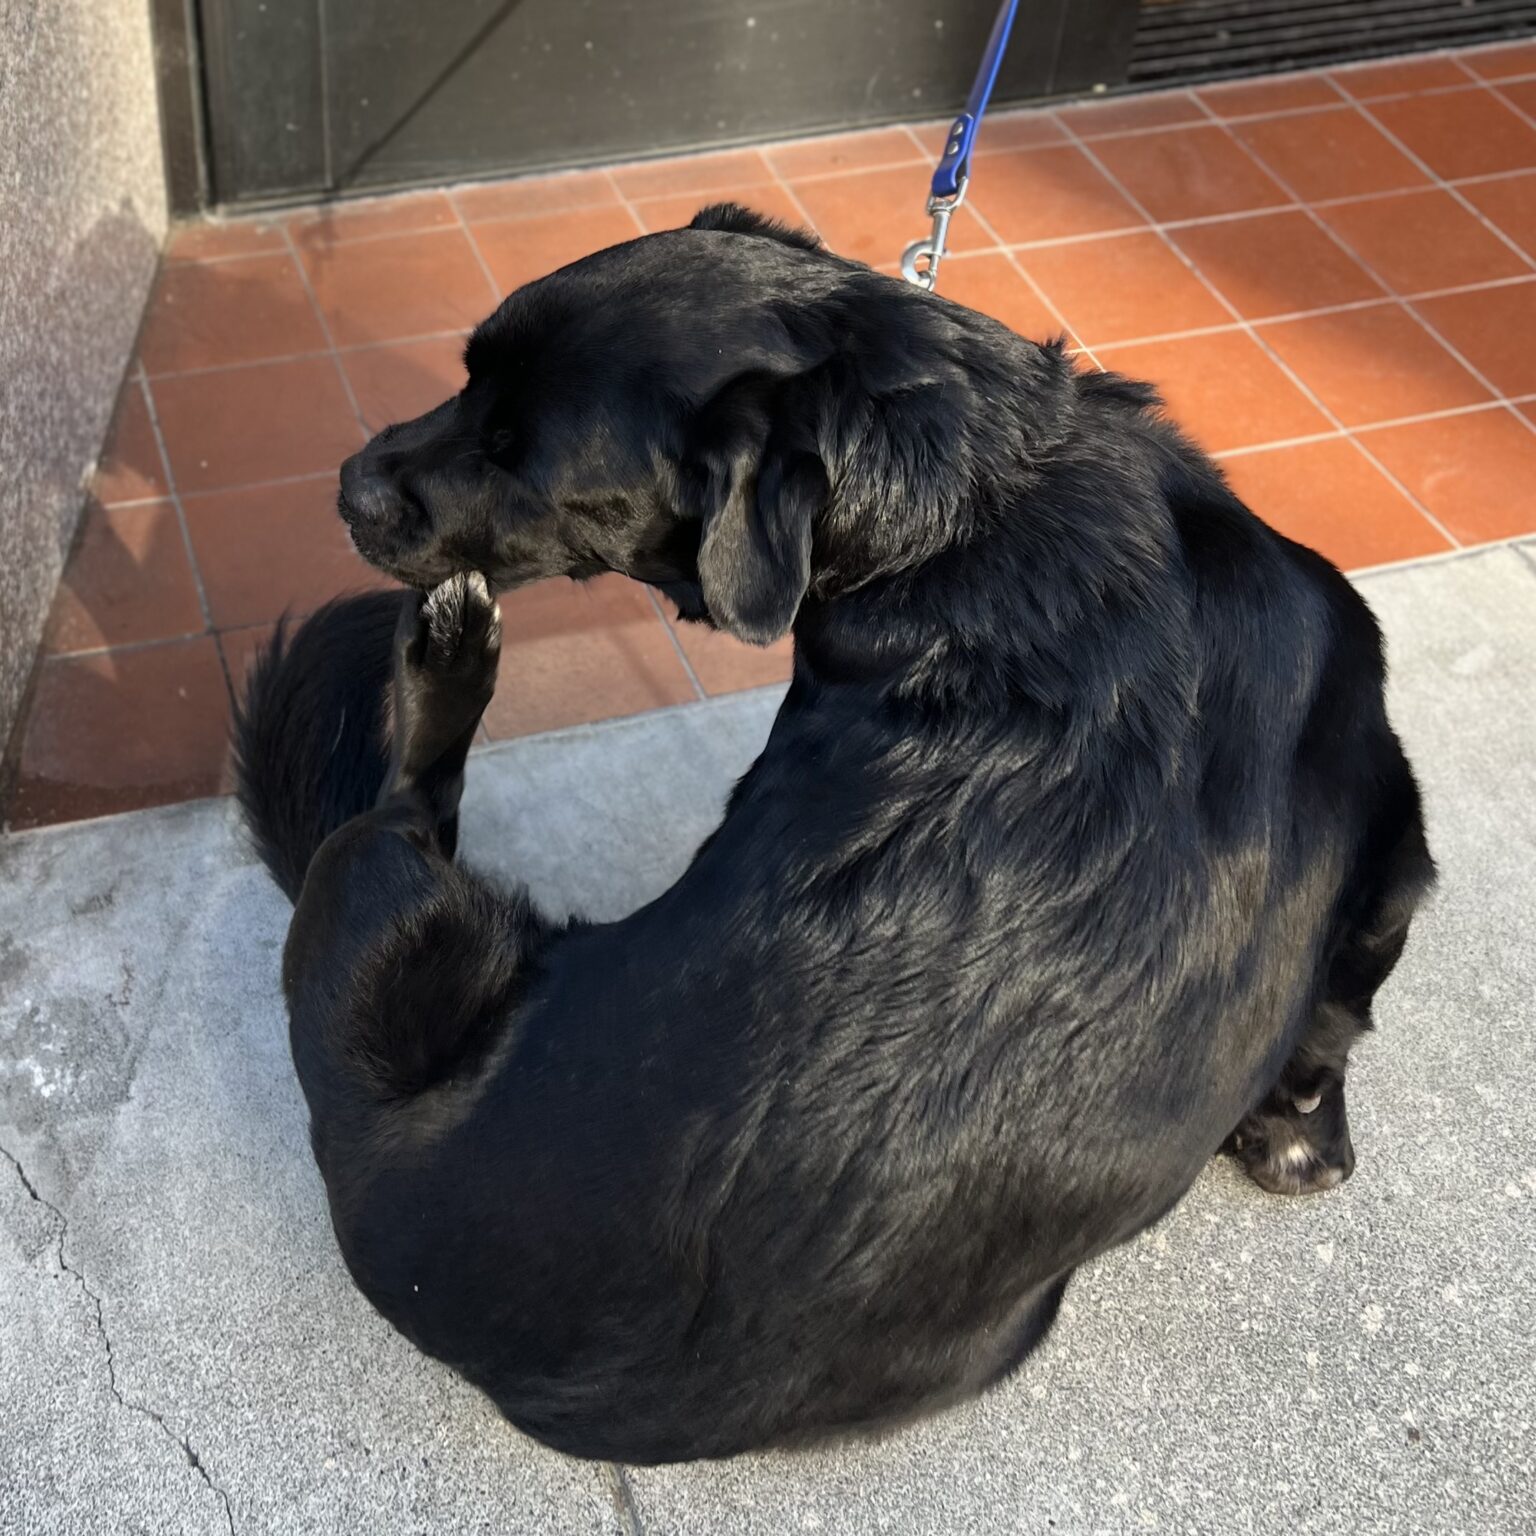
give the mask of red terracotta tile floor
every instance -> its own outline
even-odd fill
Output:
[[[1037,338],[1064,333],[1084,362],[1150,377],[1260,515],[1353,570],[1536,533],[1536,47],[1523,44],[999,115],[983,131],[970,202],[955,223],[940,292]],[[42,647],[27,717],[12,742],[6,824],[19,828],[221,791],[231,693],[276,618],[378,580],[351,552],[332,507],[337,463],[383,424],[422,411],[458,387],[463,334],[511,288],[600,246],[685,222],[701,204],[729,196],[815,229],[831,247],[893,273],[902,244],[922,231],[925,178],[945,125],[926,123],[554,176],[473,185],[179,229],[173,235]],[[546,584],[506,597],[505,684],[485,719],[489,739],[558,729],[783,680],[789,646],[760,651],[678,624],[646,589],[608,577],[585,586]]]

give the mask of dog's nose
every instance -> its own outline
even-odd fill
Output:
[[[392,478],[371,469],[365,461],[367,456],[366,450],[352,456],[343,463],[340,474],[342,497],[349,511],[358,519],[375,524],[392,524],[400,521],[406,509],[405,499]]]

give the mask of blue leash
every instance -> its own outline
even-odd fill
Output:
[[[964,201],[969,181],[972,150],[1007,47],[1020,0],[1003,0],[963,111],[951,124],[945,148],[932,177],[926,209],[932,221],[931,235],[908,244],[901,257],[901,271],[906,280],[932,292],[945,249],[949,220]]]

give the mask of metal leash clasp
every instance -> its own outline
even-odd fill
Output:
[[[961,176],[956,193],[946,196],[930,195],[927,201],[927,211],[932,220],[931,235],[912,242],[903,250],[900,262],[901,274],[909,282],[931,292],[935,286],[940,264],[945,253],[948,228],[951,218],[964,201],[969,179]]]

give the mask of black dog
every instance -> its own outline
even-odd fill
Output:
[[[239,729],[242,795],[268,865],[297,904],[283,965],[293,1047],[340,1247],[363,1293],[408,1337],[482,1386],[516,1425],[566,1452],[642,1463],[707,1456],[885,1425],[975,1394],[1014,1368],[1049,1328],[1073,1268],[1155,1223],[1227,1140],[1263,1187],[1292,1194],[1330,1187],[1354,1166],[1343,1101],[1346,1059],[1432,875],[1414,779],[1384,713],[1380,634],[1361,599],[1328,562],[1272,533],[1231,496],[1218,471],[1158,416],[1152,392],[833,255],[740,209],[717,207],[680,230],[603,251],[514,294],[468,343],[468,387],[422,419],[386,431],[343,468],[341,508],[364,555],[430,598],[368,597],[328,608],[260,662]],[[795,677],[766,748],[683,879],[641,912],[610,926],[555,922],[450,863],[464,756],[497,668],[493,586],[614,570],[663,588],[690,615],[757,642],[794,628]]]

